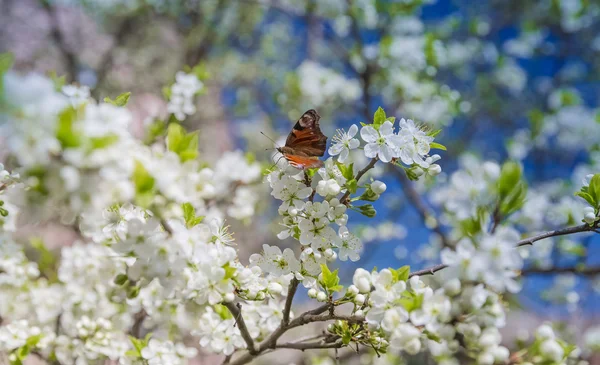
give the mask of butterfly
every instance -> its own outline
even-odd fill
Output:
[[[296,123],[288,136],[284,147],[278,147],[277,149],[292,166],[299,169],[308,169],[323,166],[323,162],[317,158],[323,156],[325,151],[327,138],[321,131],[319,125],[320,116],[315,110],[311,109],[304,113]]]

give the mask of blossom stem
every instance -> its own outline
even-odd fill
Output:
[[[355,177],[355,180],[358,182],[362,177],[365,174],[371,169],[374,167],[378,160],[377,156],[376,158],[372,158],[370,162],[363,169],[359,171]],[[351,193],[348,189],[340,199],[340,203],[347,205],[349,204],[349,197]]]
[[[550,231],[537,235],[518,241],[515,246],[518,247],[529,245],[546,238],[554,237],[583,232],[595,231],[597,225],[582,224],[582,225],[570,227],[562,229]],[[410,277],[418,275],[421,276],[428,275],[432,275],[436,272],[444,269],[449,266],[444,264],[439,264],[429,268],[413,272],[408,276]]]
[[[241,334],[243,338],[247,345],[249,354],[254,355],[258,354],[258,351],[256,350],[254,340],[253,340],[245,323],[243,316],[241,312],[241,304],[239,303],[235,304],[231,302],[224,304],[229,310],[234,317]]]

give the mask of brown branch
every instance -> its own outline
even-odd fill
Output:
[[[560,236],[577,233],[595,231],[597,224],[592,226],[586,224],[582,224],[582,225],[565,228],[563,229],[550,231],[534,236],[521,240],[516,243],[515,247],[520,247],[532,244],[543,239],[547,238]],[[446,268],[448,265],[443,264],[439,264],[432,267],[414,272],[409,275],[411,277],[417,275],[421,276],[426,275],[432,275],[436,272]]]
[[[321,349],[340,348],[344,346],[341,340],[332,343],[328,343],[320,341],[305,343],[290,342],[276,345],[276,348],[296,349],[303,351],[309,349]]]
[[[131,328],[129,332],[130,335],[136,338],[141,338],[142,334],[141,332],[142,328],[142,325],[145,319],[148,315],[144,309],[141,310],[135,314],[134,319],[134,323]]]
[[[294,277],[291,281],[289,285],[288,292],[286,300],[284,309],[283,314],[282,324],[287,325],[289,324],[290,315],[293,298],[296,292],[297,288],[299,284],[299,281]]]
[[[521,270],[521,275],[544,274],[551,274],[572,273],[577,275],[588,276],[593,276],[600,275],[600,267],[587,267],[589,268],[581,267],[562,267],[540,268],[528,268]]]
[[[230,302],[228,303],[224,303],[224,306],[228,308],[231,313],[234,317],[242,336],[247,345],[248,349],[248,353],[252,355],[257,355],[258,351],[256,350],[254,341],[251,336],[245,323],[243,316],[241,312],[241,304],[239,303],[235,304]]]
[[[425,204],[420,195],[414,188],[413,184],[408,177],[405,172],[394,168],[393,171],[394,173],[400,181],[403,190],[405,195],[419,214],[424,224],[428,227],[427,221],[432,218],[435,219],[435,226],[429,228],[438,235],[441,240],[443,247],[451,247],[450,241],[442,229],[437,218]]]
[[[41,2],[50,19],[50,30],[51,36],[64,57],[66,65],[66,69],[69,76],[69,80],[72,82],[77,80],[78,68],[78,63],[76,54],[69,49],[65,42],[65,39],[60,27],[57,10],[51,3],[49,0],[42,0]]]
[[[358,182],[362,177],[367,172],[374,167],[379,158],[376,157],[372,159],[371,160],[368,165],[363,168],[363,169],[359,171],[355,177],[355,180]],[[345,194],[340,198],[340,202],[343,204],[348,204],[349,202],[349,197],[351,193],[348,189]]]
[[[286,325],[282,322],[278,328],[266,339],[259,345],[255,353],[253,354],[249,351],[245,353],[230,363],[233,365],[241,365],[246,364],[253,360],[254,358],[272,350],[278,348],[277,340],[286,332],[291,329],[310,323],[319,322],[323,322],[333,320],[341,320],[356,323],[363,322],[365,317],[348,315],[336,315],[335,313],[319,314],[313,314],[316,312],[323,312],[330,308],[331,304],[326,307],[322,306],[314,310],[306,312],[293,320]],[[316,347],[319,348],[326,348],[324,347]]]

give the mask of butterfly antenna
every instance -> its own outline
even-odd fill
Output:
[[[275,144],[276,146],[277,144],[278,143],[271,138],[261,131],[260,133]]]

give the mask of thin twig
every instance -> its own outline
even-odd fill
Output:
[[[142,332],[141,334],[142,326],[142,325],[147,315],[146,311],[143,309],[134,315],[134,323],[131,328],[129,332],[130,335],[136,338],[141,338]]]
[[[52,1],[41,1],[50,19],[51,35],[63,55],[66,62],[66,66],[70,81],[72,82],[77,80],[78,66],[77,58],[75,53],[69,49],[65,42],[64,36],[60,28],[57,10],[51,3],[53,2]]]
[[[241,312],[241,304],[239,303],[235,304],[231,302],[227,302],[229,303],[224,303],[224,306],[227,307],[235,319],[235,320],[243,338],[247,345],[249,354],[253,355],[257,355],[258,351],[256,350],[254,340],[253,340],[245,323],[243,316]]]
[[[578,266],[574,267],[562,267],[540,268],[528,268],[521,270],[521,275],[544,274],[550,274],[571,273],[584,276],[593,276],[600,275],[600,267],[581,267]]]
[[[520,247],[532,244],[543,239],[553,237],[577,233],[584,232],[594,231],[597,227],[586,224],[581,224],[583,225],[575,226],[563,229],[550,231],[534,236],[518,241],[515,246]],[[439,264],[432,267],[410,273],[409,277],[415,276],[432,275],[436,272],[445,269],[448,265],[443,264]]]
[[[160,222],[162,226],[165,230],[165,231],[169,233],[169,235],[173,235],[174,232],[172,228],[166,219],[161,219]]]
[[[362,177],[365,174],[371,169],[374,167],[378,160],[378,158],[376,157],[372,159],[371,160],[368,165],[366,165],[363,169],[359,171],[355,177],[355,180],[358,182]],[[347,204],[349,201],[349,197],[351,193],[348,189],[345,194],[340,198],[340,202],[343,204]]]

